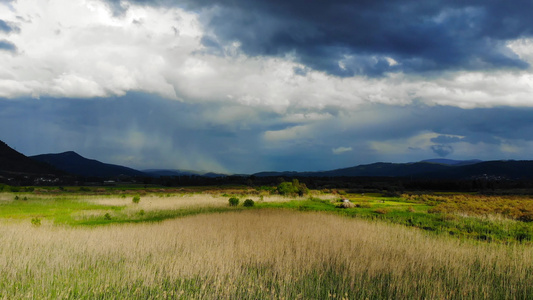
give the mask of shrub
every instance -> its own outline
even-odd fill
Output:
[[[111,217],[109,213],[107,213],[104,215],[104,219],[107,220],[111,220]]]
[[[248,207],[253,207],[255,203],[254,202],[252,199],[247,199],[243,202],[243,206]]]
[[[292,182],[283,182],[278,185],[277,190],[280,195],[288,196],[293,195],[297,195],[302,196],[308,193],[309,191],[305,184],[300,184],[298,180],[294,178]]]
[[[145,214],[145,212],[142,208],[139,212],[140,217],[141,216],[144,216]]]
[[[35,217],[31,219],[31,224],[35,226],[39,226],[41,225],[41,221],[40,218]]]
[[[141,196],[137,195],[133,197],[132,200],[133,203],[138,204],[140,201],[140,197]]]
[[[229,201],[229,205],[232,206],[237,206],[239,203],[239,199],[235,197],[231,197],[228,201]]]

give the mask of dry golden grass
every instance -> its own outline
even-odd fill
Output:
[[[125,206],[124,214],[135,214],[141,209],[147,212],[154,211],[167,210],[184,209],[202,207],[221,207],[228,206],[228,200],[230,197],[217,194],[205,193],[197,194],[172,194],[168,196],[154,194],[143,196],[138,204],[132,203],[132,197],[110,197],[86,196],[81,199],[91,203],[110,206]],[[257,202],[283,202],[295,200],[303,200],[308,197],[286,197],[278,195],[268,195],[261,197],[257,195],[240,195],[241,204],[246,199],[251,199]],[[80,216],[88,216],[101,214],[101,212],[93,211],[80,213]],[[321,199],[335,199],[335,195],[322,195]]]
[[[0,298],[10,299],[19,298],[177,298],[312,298],[343,297],[357,299],[366,297],[375,298],[420,298],[435,299],[458,298],[524,298],[532,292],[533,280],[533,248],[524,246],[512,246],[481,244],[428,236],[419,231],[385,224],[345,218],[327,214],[269,210],[252,210],[231,213],[200,215],[158,223],[84,228],[75,228],[56,226],[46,223],[39,227],[4,222],[0,227]]]

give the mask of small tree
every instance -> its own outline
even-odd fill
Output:
[[[283,182],[278,185],[277,190],[280,195],[288,196],[291,195],[297,195],[302,196],[308,193],[309,191],[305,184],[299,183],[298,179],[293,179],[293,181],[291,182]]]
[[[279,194],[282,195],[289,195],[294,194],[298,191],[294,188],[293,183],[289,182],[283,182],[279,184],[277,188]]]
[[[252,199],[247,199],[243,202],[243,206],[248,207],[253,207],[255,203],[254,202]]]
[[[229,201],[229,205],[232,206],[237,206],[239,203],[239,199],[235,197],[231,197],[228,201]]]
[[[140,197],[141,196],[137,195],[133,197],[132,201],[133,203],[138,204],[140,201]]]

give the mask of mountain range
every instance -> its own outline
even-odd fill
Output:
[[[9,176],[15,176],[22,175],[22,176],[39,174],[42,175],[60,175],[65,174],[50,165],[45,163],[41,163],[29,158],[22,154],[11,148],[6,144],[0,140],[0,175]]]
[[[28,157],[34,160],[51,165],[58,169],[70,174],[87,177],[107,177],[128,176],[133,176],[144,177],[148,175],[138,170],[118,165],[103,163],[99,161],[91,159],[88,159],[72,151],[55,154],[45,154]]]
[[[388,163],[382,162],[326,171],[308,172],[261,172],[250,175],[257,177],[401,177],[437,179],[473,179],[477,178],[496,179],[533,179],[533,161],[491,161],[469,160],[432,159],[418,162],[404,163]],[[42,174],[52,174],[58,176],[67,174],[88,177],[111,178],[121,176],[138,177],[187,176],[220,177],[229,175],[223,174],[182,170],[149,169],[141,171],[123,166],[105,163],[92,159],[86,158],[72,151],[53,154],[44,154],[27,157],[0,141],[0,174],[31,174],[35,175]]]
[[[439,163],[424,161],[411,163],[384,163],[382,162],[328,171],[312,172],[261,172],[253,175],[260,177],[272,176],[283,177],[405,177],[421,179],[425,178],[430,179],[474,179],[478,178],[493,179],[533,179],[533,161],[456,161],[445,163]]]

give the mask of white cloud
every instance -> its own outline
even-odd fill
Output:
[[[430,140],[439,136],[440,135],[435,133],[426,131],[424,132],[418,133],[408,138],[403,138],[384,140],[379,140],[369,141],[369,146],[373,149],[378,153],[385,156],[391,156],[404,154],[408,149],[428,149],[434,143]]]
[[[259,108],[287,115],[288,119],[301,119],[303,123],[329,116],[323,111],[330,107],[351,111],[358,110],[364,103],[378,103],[394,105],[407,105],[415,100],[432,105],[447,105],[465,108],[502,106],[533,106],[530,96],[533,92],[533,75],[530,71],[456,72],[429,79],[398,73],[379,78],[356,77],[339,78],[309,69],[303,76],[295,74],[295,68],[308,69],[290,57],[247,57],[239,51],[239,43],[223,51],[227,56],[211,55],[200,42],[205,30],[199,20],[203,11],[193,13],[177,8],[157,8],[131,4],[123,16],[114,16],[106,4],[97,0],[19,0],[8,5],[0,3],[0,18],[16,25],[21,31],[9,35],[8,39],[18,47],[17,55],[0,51],[0,97],[13,98],[24,96],[83,97],[87,98],[123,95],[129,91],[139,91],[158,94],[166,98],[195,102],[229,102],[235,105]],[[528,38],[507,43],[508,47],[526,61],[533,62],[533,42]],[[392,58],[386,58],[390,65],[397,64]]]
[[[300,126],[295,126],[287,128],[281,130],[271,131],[266,131],[264,134],[264,139],[268,142],[277,142],[290,141],[299,140],[311,137],[312,133],[309,126],[303,125],[298,125]]]
[[[333,148],[332,151],[333,154],[338,155],[348,152],[351,152],[353,150],[352,147],[339,147],[337,148]]]

